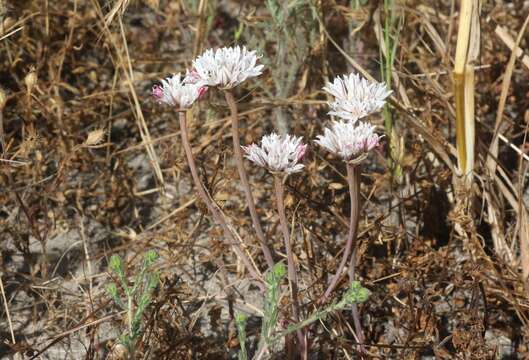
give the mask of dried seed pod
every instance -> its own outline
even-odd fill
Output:
[[[16,22],[15,19],[14,19],[10,17],[6,17],[2,22],[1,20],[0,27],[1,25],[0,32],[3,36],[4,35],[13,27]],[[2,12],[3,11],[0,11],[0,15]]]
[[[5,91],[5,90],[0,87],[0,110],[1,112],[4,108],[7,101],[7,95]]]
[[[37,75],[34,67],[31,67],[29,73],[25,76],[24,80],[28,93],[31,93],[32,89],[33,89],[37,82]]]
[[[102,141],[105,134],[105,133],[104,129],[99,128],[92,131],[88,133],[88,135],[84,143],[84,145],[88,146],[92,146],[97,145]]]

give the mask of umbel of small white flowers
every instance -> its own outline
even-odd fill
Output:
[[[283,173],[287,175],[301,171],[305,167],[301,162],[307,150],[307,145],[302,143],[301,137],[297,137],[286,134],[282,136],[272,132],[270,135],[262,136],[261,145],[253,144],[249,146],[241,146],[246,154],[245,157],[256,164],[267,169],[272,173]]]
[[[375,126],[365,122],[360,122],[356,124],[352,122],[334,121],[330,127],[324,129],[324,134],[317,136],[316,143],[328,151],[340,157],[346,161],[350,161],[361,160],[370,151],[379,145],[381,136],[375,133]]]
[[[335,97],[335,100],[328,105],[331,107],[330,115],[334,115],[345,120],[349,120],[355,122],[360,119],[380,110],[384,106],[386,98],[393,92],[387,89],[384,83],[371,82],[357,74],[352,73],[341,77],[336,77],[332,83],[329,83],[322,89]]]
[[[237,47],[226,47],[215,50],[211,49],[207,50],[193,61],[193,69],[186,74],[185,81],[189,83],[197,83],[212,87],[217,86],[223,89],[229,89],[238,85],[249,78],[258,76],[262,73],[263,65],[257,65],[258,56],[255,51],[249,51],[244,47],[235,46]]]
[[[176,106],[180,109],[187,109],[199,98],[207,91],[207,87],[200,83],[189,84],[184,82],[184,80],[180,73],[178,73],[161,81],[162,85],[155,85],[152,90],[153,97],[160,103],[164,103],[171,106]]]

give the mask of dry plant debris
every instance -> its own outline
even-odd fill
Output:
[[[526,29],[529,10],[528,1],[328,0],[301,1],[169,0],[0,0],[0,358],[26,359],[124,359],[133,356],[119,341],[127,323],[127,312],[114,305],[105,288],[116,279],[108,269],[112,254],[122,257],[126,275],[139,273],[145,253],[153,250],[160,256],[153,266],[161,280],[141,316],[141,335],[134,340],[135,359],[236,359],[243,341],[247,358],[297,358],[289,344],[304,343],[311,359],[385,358],[390,359],[521,359],[529,357],[529,181],[527,177],[529,158],[529,40]],[[317,147],[313,140],[330,124],[328,103],[333,97],[321,89],[335,77],[354,72],[369,80],[389,81],[391,126],[379,149],[365,158],[360,173],[360,201],[354,276],[370,293],[369,299],[354,310],[333,311],[259,354],[264,298],[254,279],[266,276],[269,265],[247,205],[234,158],[231,130],[233,114],[222,91],[209,91],[189,112],[187,127],[200,181],[242,240],[240,247],[257,273],[253,278],[195,190],[184,152],[177,112],[156,102],[149,94],[160,79],[192,67],[192,61],[206,49],[243,44],[261,54],[262,75],[229,91],[237,106],[241,144],[258,143],[262,136],[274,131],[299,135],[310,148],[305,155],[303,171],[284,180],[284,206],[291,233],[285,234],[274,200],[274,180],[263,169],[244,163],[267,245],[276,261],[288,263],[283,236],[290,237],[298,287],[293,300],[285,278],[278,294],[278,330],[285,330],[293,323],[292,304],[301,320],[323,311],[322,297],[342,258],[348,230],[350,206],[346,163]],[[473,19],[465,23],[471,33],[471,54],[456,63],[471,80],[472,89],[455,89],[453,73],[459,32],[461,5],[471,2]],[[337,301],[347,293],[351,280],[344,271],[330,297]],[[368,115],[382,135],[388,119],[387,112]],[[470,159],[471,179],[461,179],[461,153]],[[467,127],[464,151],[456,148],[457,127]],[[474,110],[456,104],[462,91],[474,101]],[[355,318],[360,319],[363,336],[360,347]],[[460,106],[473,116],[461,122]],[[475,143],[467,140],[474,131]]]

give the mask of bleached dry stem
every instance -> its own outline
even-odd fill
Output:
[[[4,307],[6,314],[7,319],[11,337],[12,345],[16,344],[16,340],[14,334],[11,318],[9,308],[5,294],[2,277],[0,273],[0,292],[4,303]]]

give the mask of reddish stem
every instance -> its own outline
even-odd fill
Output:
[[[224,91],[226,101],[230,109],[231,115],[231,130],[233,145],[233,149],[235,157],[238,173],[242,184],[250,214],[252,219],[253,225],[260,243],[265,259],[270,270],[273,267],[274,263],[271,252],[266,243],[265,236],[256,210],[255,203],[244,165],[240,142],[238,111],[235,100],[232,94],[229,90]]]
[[[358,226],[359,204],[359,173],[356,165],[347,163],[347,178],[350,196],[350,204],[351,208],[350,213],[350,221],[348,237],[343,255],[337,270],[330,283],[321,300],[322,303],[326,301],[336,286],[343,270],[352,251],[356,246],[357,230]]]
[[[274,174],[274,182],[278,213],[280,221],[280,225],[283,235],[285,247],[287,255],[287,262],[288,278],[291,290],[292,306],[293,315],[296,322],[300,321],[298,297],[298,286],[297,277],[293,255],[290,242],[290,233],[289,231],[285,213],[284,196],[284,187],[282,175]],[[307,340],[303,330],[297,330],[297,335],[300,347],[300,352],[305,359],[307,355]]]
[[[225,234],[233,245],[233,248],[236,254],[241,260],[252,277],[256,279],[259,287],[264,291],[264,286],[262,283],[262,279],[240,245],[237,237],[234,233],[232,228],[228,224],[224,215],[207,192],[199,177],[188,136],[188,132],[185,111],[179,111],[179,118],[181,137],[187,160],[198,195],[206,205],[215,220],[222,228]]]

